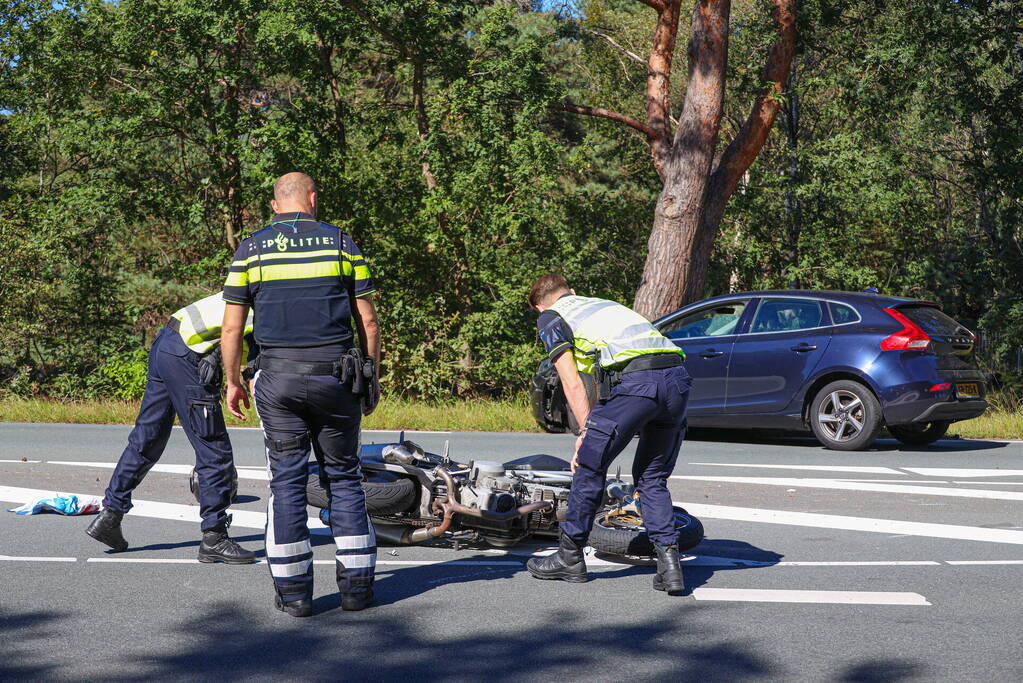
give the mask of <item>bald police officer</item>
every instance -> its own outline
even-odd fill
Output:
[[[235,477],[232,449],[220,404],[221,371],[218,351],[224,307],[223,295],[219,292],[178,310],[156,337],[150,351],[146,387],[139,413],[125,449],[115,468],[104,496],[102,513],[87,527],[86,533],[117,551],[123,551],[129,546],[121,531],[122,516],[132,508],[131,494],[161,457],[168,441],[176,414],[195,452],[203,535],[198,554],[199,561],[209,563],[248,564],[256,561],[255,554],[243,548],[227,536],[231,517],[228,513]],[[243,320],[245,333],[251,332],[252,320]]]
[[[685,353],[657,331],[644,317],[615,301],[577,296],[562,276],[550,273],[536,280],[531,290],[528,303],[539,312],[538,332],[557,370],[570,408],[582,427],[572,462],[573,478],[565,521],[561,523],[560,549],[554,555],[529,560],[526,568],[536,578],[583,582],[588,580],[583,551],[600,504],[610,464],[638,432],[640,436],[633,468],[633,480],[641,496],[644,524],[657,553],[657,570],[652,587],[676,596],[684,592],[671,499],[666,483],[674,467],[685,432],[685,416],[691,379],[682,364]],[[601,400],[591,409],[579,372],[595,373],[606,381]]]
[[[274,184],[274,221],[243,242],[237,251],[224,290],[223,356],[228,382],[228,404],[233,414],[241,415],[239,403],[249,404],[239,376],[242,329],[249,307],[255,311],[254,335],[261,351],[253,384],[254,403],[262,425],[271,477],[266,530],[266,555],[275,590],[275,607],[293,616],[304,617],[312,614],[313,568],[307,521],[308,456],[311,446],[328,484],[331,531],[336,543],[336,575],[344,610],[361,610],[371,602],[376,556],[375,536],[366,511],[358,454],[361,415],[372,410],[372,401],[365,402],[374,387],[373,368],[379,361],[379,334],[372,298],[374,290],[368,267],[353,239],[334,226],[315,220],[317,191],[310,177],[301,173],[288,173]],[[358,326],[359,349],[354,348],[352,317]]]

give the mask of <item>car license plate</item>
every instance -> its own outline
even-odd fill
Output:
[[[958,398],[979,398],[980,396],[979,386],[975,383],[961,383],[956,385],[956,394]]]

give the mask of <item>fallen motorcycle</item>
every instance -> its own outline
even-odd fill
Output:
[[[530,536],[557,538],[559,522],[564,520],[571,483],[570,464],[565,460],[546,454],[531,455],[502,463],[480,460],[463,463],[452,460],[447,453],[442,455],[428,452],[413,442],[402,439],[396,443],[362,445],[360,454],[367,508],[380,544],[412,545],[443,537],[476,538],[498,548],[510,547]],[[614,555],[651,556],[655,552],[643,525],[641,498],[632,485],[616,477],[607,481],[604,497],[588,541],[596,551]],[[679,506],[673,507],[680,551],[692,548],[703,539],[702,523]],[[307,494],[308,504],[321,509],[320,519],[329,524],[329,495],[316,462],[311,462]],[[193,472],[193,493],[197,493]]]

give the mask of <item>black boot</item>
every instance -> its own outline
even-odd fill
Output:
[[[275,608],[294,617],[307,617],[312,615],[312,599],[304,597],[300,599],[286,602],[282,599],[282,593],[289,595],[297,594],[301,595],[305,594],[305,588],[281,587],[277,587],[277,591],[275,595]]]
[[[360,593],[342,593],[342,598],[341,605],[343,610],[348,611],[359,611],[364,609],[369,606],[373,599],[373,591],[371,587],[368,591]]]
[[[255,553],[244,549],[229,537],[227,532],[228,522],[224,522],[218,526],[204,532],[201,544],[198,553],[198,561],[205,563],[223,562],[229,564],[250,564],[256,562]]]
[[[540,558],[529,559],[526,566],[531,575],[537,578],[544,579],[564,580],[570,582],[584,582],[588,580],[584,557],[582,548],[562,532],[560,539],[560,546],[556,553]]]
[[[121,526],[122,514],[104,508],[86,529],[86,533],[91,537],[105,544],[119,552],[128,549],[128,544],[121,532]]]
[[[679,562],[678,550],[676,545],[663,545],[655,544],[657,563],[657,572],[653,580],[653,588],[660,591],[664,591],[673,596],[683,595],[685,591],[684,578]]]

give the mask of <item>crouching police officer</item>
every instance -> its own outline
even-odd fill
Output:
[[[223,355],[228,381],[228,404],[232,413],[240,416],[239,402],[249,405],[239,374],[242,327],[249,306],[255,310],[254,336],[260,348],[253,388],[256,409],[262,424],[271,476],[265,539],[267,560],[276,591],[275,607],[293,616],[304,617],[312,613],[313,565],[307,522],[306,489],[310,446],[319,462],[330,498],[330,523],[336,546],[336,574],[344,610],[361,610],[371,602],[376,558],[375,535],[367,515],[358,456],[361,415],[370,413],[379,394],[374,371],[379,359],[379,333],[371,294],[375,291],[365,261],[352,239],[336,227],[315,220],[316,190],[311,178],[298,172],[281,176],[274,186],[274,221],[241,243],[224,287]],[[358,324],[360,349],[353,347],[352,315]]]
[[[147,382],[140,410],[126,448],[119,459],[105,493],[102,513],[85,529],[88,535],[119,552],[129,547],[121,532],[122,516],[132,508],[131,493],[161,457],[169,438],[176,413],[195,452],[198,477],[202,538],[198,553],[198,561],[243,564],[256,562],[255,554],[242,548],[227,536],[231,516],[227,512],[235,486],[235,473],[232,449],[220,404],[221,367],[219,350],[221,326],[225,305],[220,292],[178,310],[154,340],[149,356]],[[252,318],[243,319],[244,332],[252,332]]]
[[[691,379],[682,365],[685,353],[662,335],[642,316],[617,302],[577,296],[561,275],[547,274],[533,283],[528,303],[539,312],[538,331],[557,369],[569,406],[582,428],[572,462],[573,478],[565,520],[561,525],[560,549],[553,555],[529,560],[526,568],[536,578],[583,582],[588,580],[583,551],[604,491],[606,473],[612,462],[638,432],[640,436],[633,467],[633,480],[640,493],[645,527],[657,553],[657,570],[652,586],[673,596],[685,593],[671,499],[666,483],[674,467],[685,432],[685,416]],[[595,372],[602,388],[600,399],[591,411],[579,372]]]

